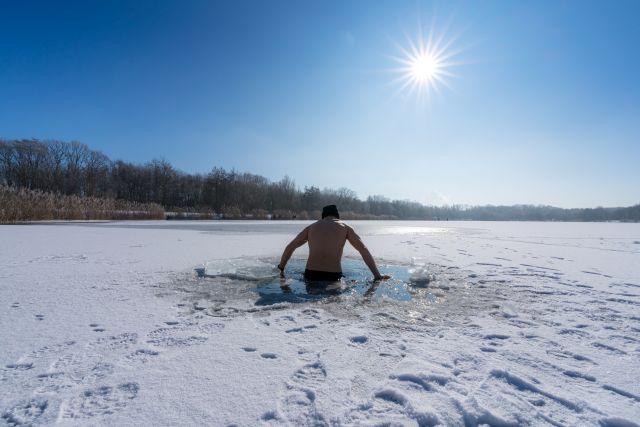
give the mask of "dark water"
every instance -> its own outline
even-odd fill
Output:
[[[285,273],[285,279],[275,278],[258,281],[255,287],[255,291],[259,296],[256,305],[268,305],[285,302],[294,303],[299,303],[345,296],[351,296],[375,299],[386,298],[403,301],[408,301],[416,298],[436,301],[436,296],[428,289],[429,285],[426,280],[415,282],[410,281],[411,274],[408,266],[389,265],[385,264],[379,266],[380,271],[393,277],[389,280],[376,282],[372,281],[372,274],[362,261],[344,259],[342,263],[344,277],[338,282],[306,282],[303,277],[305,262],[301,260],[291,260],[287,266]],[[442,289],[440,284],[438,290]]]

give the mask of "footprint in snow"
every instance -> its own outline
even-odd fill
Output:
[[[547,353],[560,359],[573,359],[582,362],[586,362],[594,365],[598,364],[586,356],[579,354],[573,353],[568,351],[552,350],[548,350]]]
[[[99,352],[107,351],[120,350],[125,350],[137,343],[138,339],[138,335],[135,333],[122,333],[122,334],[106,337],[98,338],[95,342],[89,343],[88,347]]]
[[[158,351],[149,349],[139,349],[125,357],[130,360],[135,360],[140,362],[145,363],[149,361],[156,356],[160,354]]]
[[[355,344],[363,344],[367,342],[368,342],[368,337],[363,335],[358,335],[360,336],[354,336],[349,338],[350,341]]]
[[[302,310],[302,313],[306,315],[307,316],[317,319],[320,319],[319,312],[318,310],[309,308],[309,309]]]
[[[606,385],[602,385],[602,388],[606,390],[610,391],[619,395],[636,401],[636,402],[640,402],[640,396],[622,389],[612,386],[608,385],[604,384]]]
[[[281,398],[280,409],[277,414],[278,421],[285,421],[292,425],[329,425],[323,414],[321,414],[315,404],[317,397],[316,390],[325,382],[327,375],[326,370],[321,361],[317,360],[314,362],[306,364],[294,372],[287,383],[285,393]],[[262,417],[269,416],[268,412]]]
[[[287,333],[296,333],[296,332],[300,333],[304,331],[305,330],[313,329],[317,328],[317,325],[312,324],[301,327],[294,328],[290,329],[284,331]]]
[[[198,327],[199,330],[204,333],[212,333],[217,332],[225,328],[225,325],[221,323],[216,322],[212,322],[210,323],[200,324]]]
[[[44,320],[44,318],[45,316],[41,314],[36,314],[35,316],[36,320],[40,321]]]
[[[530,382],[524,378],[505,370],[497,369],[493,369],[489,375],[490,380],[495,381],[499,388],[509,387],[514,389],[521,393],[525,393],[530,397],[545,398],[565,407],[570,410],[574,411],[578,411],[582,410],[580,405],[568,399],[545,390],[539,382]]]
[[[563,374],[569,377],[583,379],[591,382],[595,382],[596,378],[588,374],[576,371],[568,370],[563,372]]]
[[[65,390],[75,386],[75,385],[66,380],[68,375],[64,372],[57,371],[53,372],[41,373],[36,376],[38,383],[35,393],[40,394],[45,394],[50,393],[59,394]]]
[[[0,417],[8,426],[28,426],[38,423],[39,419],[45,412],[48,407],[48,401],[45,399],[32,399],[27,401],[23,401],[2,413]]]
[[[122,409],[128,405],[128,402],[136,398],[139,391],[139,385],[133,382],[121,384],[115,387],[107,386],[102,386],[91,389],[86,389],[78,396],[72,399],[66,403],[62,416],[66,418],[78,419],[79,418],[92,418],[96,416],[111,414]]]
[[[274,353],[270,353],[266,352],[267,353],[262,353],[259,355],[263,358],[268,359],[276,359],[277,357],[278,356]]]
[[[407,404],[408,400],[405,395],[398,391],[393,389],[384,389],[377,391],[374,395],[374,397],[385,401],[397,404],[403,406]]]
[[[435,386],[444,386],[450,381],[450,377],[445,375],[433,374],[424,374],[406,373],[401,374],[393,374],[389,377],[396,380],[400,382],[406,382],[418,386],[422,388],[426,391],[433,391]]]
[[[15,363],[13,364],[8,364],[4,366],[8,369],[19,370],[29,370],[33,368],[34,364],[32,363]]]
[[[564,335],[574,336],[582,338],[590,337],[592,335],[587,332],[580,329],[583,329],[581,328],[577,329],[569,328],[563,328],[558,331],[559,334]]]
[[[489,340],[497,340],[495,339],[501,340],[505,340],[510,338],[510,336],[509,335],[501,334],[489,334],[484,336],[484,339]]]
[[[616,417],[610,418],[604,418],[599,421],[599,425],[603,427],[636,427],[639,425],[627,419]]]
[[[198,336],[176,337],[166,336],[168,337],[163,337],[147,340],[147,343],[158,346],[163,347],[186,347],[201,344],[207,341],[207,337]]]
[[[389,416],[408,418],[413,418],[421,426],[428,426],[443,425],[442,421],[434,413],[428,412],[416,411],[408,397],[402,392],[393,388],[386,388],[376,391],[373,396],[376,399],[371,403],[361,408],[376,412],[382,412]]]
[[[619,355],[625,355],[628,353],[624,351],[612,346],[597,342],[594,342],[590,345],[597,348],[605,351],[608,352]]]
[[[92,367],[88,373],[83,379],[84,380],[94,381],[102,379],[114,373],[114,365],[107,363],[103,362],[99,362]]]

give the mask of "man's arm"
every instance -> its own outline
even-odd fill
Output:
[[[278,266],[280,270],[282,276],[285,267],[291,256],[296,249],[306,243],[308,239],[308,226],[303,231],[298,234],[285,248]]]
[[[374,276],[374,280],[381,280],[391,278],[387,275],[381,275],[371,254],[361,239],[355,232],[352,228],[348,227],[347,235],[347,239],[350,243],[361,255],[365,263],[371,271]]]

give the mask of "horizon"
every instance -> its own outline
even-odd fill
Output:
[[[375,195],[429,205],[541,205],[565,208],[624,207],[638,204],[640,142],[640,55],[635,48],[640,36],[634,17],[640,8],[635,2],[501,3],[381,2],[364,6],[358,3],[243,2],[238,4],[154,2],[110,2],[105,4],[68,1],[52,4],[36,1],[8,5],[0,20],[0,88],[8,101],[0,105],[0,138],[79,141],[113,159],[141,164],[163,158],[184,173],[206,173],[216,166],[264,176],[273,182],[289,175],[299,187],[350,188],[362,199]]]

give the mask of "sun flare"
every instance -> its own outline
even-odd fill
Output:
[[[431,35],[426,39],[420,34],[416,41],[408,39],[408,48],[399,46],[402,56],[393,58],[402,65],[394,70],[400,73],[401,91],[406,90],[410,93],[417,94],[420,98],[429,97],[433,91],[438,92],[440,86],[449,86],[446,78],[453,76],[449,69],[456,64],[450,60],[459,52],[450,49],[453,41],[444,41],[443,37],[435,38]]]

